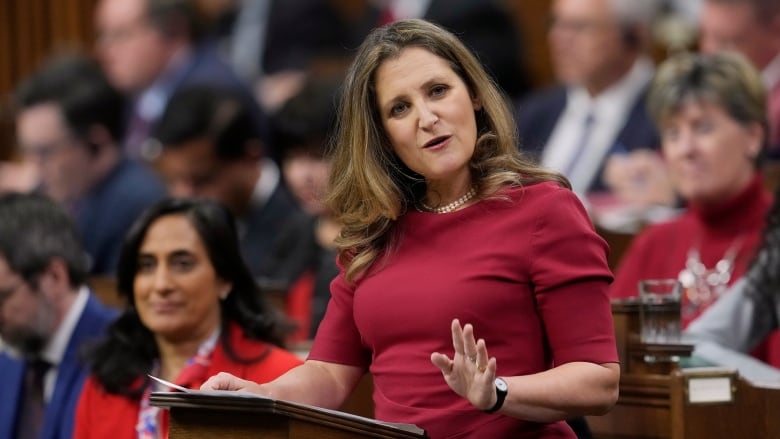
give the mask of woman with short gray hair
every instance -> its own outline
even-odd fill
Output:
[[[685,327],[723,295],[732,284],[742,277],[754,255],[772,198],[766,189],[758,167],[766,147],[767,132],[766,111],[766,95],[758,72],[739,55],[723,53],[714,55],[684,54],[671,58],[661,65],[651,85],[648,98],[649,111],[658,125],[662,140],[662,151],[671,181],[687,208],[685,213],[670,221],[648,227],[635,239],[618,268],[611,292],[613,297],[636,296],[638,280],[650,278],[677,278],[683,285],[682,319]]]

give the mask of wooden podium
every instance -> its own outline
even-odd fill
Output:
[[[316,438],[320,439],[397,438],[427,438],[423,430],[411,424],[395,424],[380,422],[371,419],[332,410],[328,410],[290,402],[231,392],[154,392],[151,396],[151,404],[170,410],[169,439],[217,438],[231,439],[279,439]]]
[[[620,396],[616,405],[607,415],[587,418],[594,438],[605,439],[641,438],[646,439],[683,439],[780,438],[780,417],[776,414],[780,405],[780,385],[765,385],[748,382],[732,370],[724,368],[697,368],[683,369],[674,364],[650,364],[642,362],[645,355],[663,351],[684,357],[690,355],[691,347],[684,345],[644,345],[638,342],[638,305],[630,302],[615,302],[612,307],[621,366]]]

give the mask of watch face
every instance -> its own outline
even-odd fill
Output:
[[[495,383],[496,388],[501,391],[507,391],[508,389],[507,383],[501,378],[496,378],[494,383]]]

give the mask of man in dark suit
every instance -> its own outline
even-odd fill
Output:
[[[305,267],[298,261],[277,264],[274,257],[276,242],[292,242],[303,237],[307,222],[300,209],[282,184],[279,167],[264,155],[265,142],[259,133],[249,110],[235,94],[227,90],[208,86],[198,85],[184,88],[174,94],[155,132],[155,138],[163,148],[156,165],[173,196],[196,196],[214,199],[228,207],[237,219],[243,252],[253,274],[261,279],[278,282],[280,289],[299,276]]]
[[[116,314],[98,302],[85,285],[87,258],[79,242],[77,232],[65,211],[48,199],[38,194],[7,194],[0,197],[0,336],[3,344],[0,351],[0,438],[66,439],[72,437],[75,409],[88,369],[80,360],[80,351],[91,340],[101,335]]]
[[[534,95],[518,105],[518,124],[522,147],[545,165],[564,173],[570,180],[576,192],[582,194],[613,189],[603,179],[604,165],[611,156],[625,154],[638,149],[658,149],[659,143],[657,132],[645,109],[645,91],[654,73],[654,66],[645,54],[649,39],[648,28],[658,5],[656,1],[612,0],[554,0],[552,7],[552,21],[549,37],[552,58],[559,85]],[[632,184],[629,178],[617,184]]]
[[[105,71],[113,85],[127,95],[131,101],[127,114],[127,133],[123,143],[130,158],[152,159],[157,152],[153,143],[147,142],[170,97],[177,89],[190,84],[214,84],[236,91],[252,110],[253,116],[261,126],[265,121],[261,110],[255,101],[252,92],[227,63],[221,59],[216,47],[203,39],[203,31],[199,25],[193,0],[101,0],[96,7],[97,52]]]
[[[68,55],[55,58],[19,86],[16,97],[17,111],[16,118],[17,138],[21,155],[37,169],[40,179],[38,190],[65,207],[75,220],[81,234],[83,244],[90,257],[89,271],[94,274],[108,274],[114,272],[124,234],[141,211],[164,196],[165,189],[155,174],[145,166],[125,158],[120,143],[123,131],[123,100],[121,94],[110,85],[97,63],[83,56]]]
[[[379,16],[368,20],[378,24],[384,24],[393,20],[409,18],[421,18],[435,23],[455,33],[477,56],[494,78],[503,91],[513,99],[517,99],[527,93],[530,87],[530,80],[527,66],[523,64],[521,37],[503,1],[493,0],[383,0],[376,2],[368,2],[380,6],[373,11]]]

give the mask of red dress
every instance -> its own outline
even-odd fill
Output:
[[[485,200],[458,211],[440,215],[410,211],[397,220],[398,244],[387,257],[376,262],[370,274],[351,286],[341,274],[332,284],[332,298],[308,358],[362,367],[373,373],[375,418],[386,421],[413,423],[426,430],[431,438],[575,437],[566,423],[533,423],[497,414],[485,414],[449,389],[440,372],[429,360],[433,351],[454,355],[449,324],[454,317],[474,325],[476,337],[485,339],[489,355],[497,358],[498,376],[528,375],[575,360],[599,363],[618,362],[607,288],[612,277],[606,262],[607,245],[596,233],[575,194],[553,183],[542,183],[504,191],[504,198]]]
[[[74,439],[137,439],[136,426],[138,421],[140,402],[136,399],[106,392],[93,376],[85,382],[77,408]],[[206,378],[223,371],[228,372],[239,377],[261,383],[270,381],[303,362],[293,354],[264,342],[245,338],[237,325],[231,329],[231,340],[234,350],[244,357],[255,357],[269,349],[269,353],[259,362],[247,364],[236,362],[228,357],[221,344],[217,344],[210,365],[207,370]],[[201,381],[189,384],[189,388],[199,388]],[[166,412],[161,425],[167,425]]]

